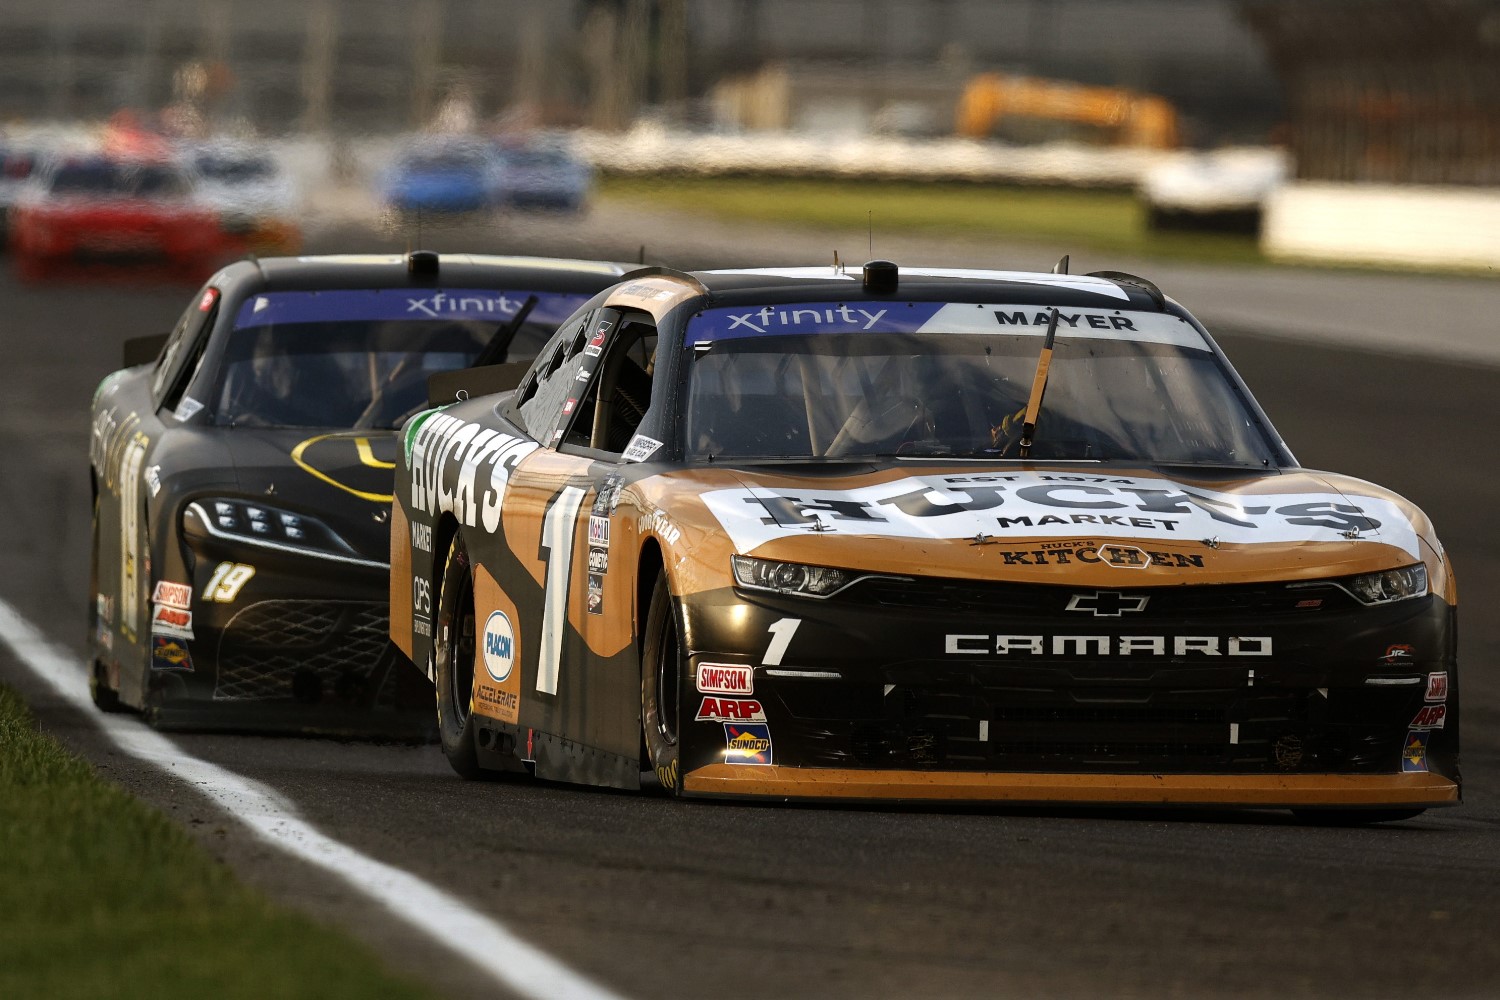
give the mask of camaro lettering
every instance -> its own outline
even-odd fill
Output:
[[[1036,656],[1076,656],[1185,657],[1190,655],[1244,657],[1273,655],[1273,639],[1267,636],[1238,636],[1232,637],[1198,636],[1126,635],[1112,637],[1095,635],[1024,635],[946,634],[944,641],[944,652],[949,655],[973,656],[1010,655],[1018,654]]]

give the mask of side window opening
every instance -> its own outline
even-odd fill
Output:
[[[162,354],[152,382],[152,390],[157,399],[157,409],[175,409],[196,375],[205,354],[210,332],[218,316],[220,304],[220,291],[209,286],[200,297],[184,314]]]
[[[566,444],[613,454],[622,453],[640,425],[650,405],[657,335],[655,325],[644,317],[632,316],[624,320],[574,413],[565,440]]]
[[[580,353],[584,347],[586,334],[594,314],[589,314],[576,323],[563,327],[538,355],[537,362],[518,389],[516,396],[515,411],[519,421],[533,438],[542,442],[561,402],[554,397],[565,388],[562,384],[564,377],[571,383],[573,366],[568,363]]]

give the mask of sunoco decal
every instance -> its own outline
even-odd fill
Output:
[[[814,530],[897,538],[986,539],[1088,536],[1198,540],[1212,537],[1226,543],[1268,543],[1347,540],[1376,541],[1403,549],[1414,559],[1420,558],[1416,534],[1400,508],[1385,499],[1329,493],[1228,494],[1158,479],[1019,472],[1013,473],[914,477],[847,491],[753,488],[710,491],[701,497],[741,552],[749,552],[768,541]]]
[[[408,461],[411,474],[410,506],[435,517],[440,512],[451,512],[464,526],[473,527],[481,522],[486,532],[495,532],[500,524],[501,506],[512,470],[539,445],[533,441],[438,413],[429,415],[413,433]]]

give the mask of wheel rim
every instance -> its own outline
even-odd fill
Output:
[[[455,719],[461,727],[467,723],[473,692],[473,667],[475,655],[475,620],[470,579],[466,574],[457,594],[454,623],[455,634],[450,649],[449,677]]]
[[[657,722],[658,731],[667,745],[675,745],[677,741],[677,727],[681,655],[675,616],[669,614],[664,625],[656,672]]]

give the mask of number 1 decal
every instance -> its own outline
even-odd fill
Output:
[[[538,645],[538,663],[536,691],[556,696],[566,624],[568,598],[577,516],[587,489],[570,486],[560,491],[549,506],[543,518],[540,554],[544,561],[544,603],[541,633]]]
[[[781,665],[783,657],[794,635],[801,623],[801,619],[791,618],[783,618],[770,625],[767,630],[771,633],[772,637],[762,662],[766,666],[772,666]]]

